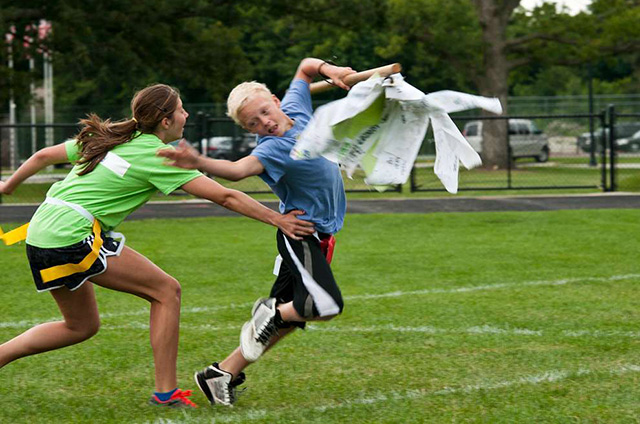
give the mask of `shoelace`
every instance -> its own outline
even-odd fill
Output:
[[[236,387],[244,383],[246,378],[245,374],[241,372],[234,380],[229,383],[227,388],[229,397],[232,404],[236,402],[238,396],[242,394],[246,391],[246,387],[238,392]]]
[[[272,317],[258,332],[256,339],[258,341],[264,345],[267,345],[271,337],[275,334],[277,334],[277,329],[275,325],[274,318],[276,317]]]
[[[171,397],[170,400],[178,400],[183,403],[187,405],[192,407],[197,408],[197,405],[195,403],[188,399],[188,397],[192,395],[192,390],[187,390],[183,391],[179,389],[178,388]]]

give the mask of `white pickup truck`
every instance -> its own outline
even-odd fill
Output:
[[[511,149],[513,158],[528,157],[534,157],[537,162],[544,162],[548,161],[550,153],[547,136],[540,131],[531,120],[523,119],[509,119],[509,142]],[[482,132],[483,121],[470,121],[465,124],[463,133],[470,144],[479,154],[482,154],[483,139]]]

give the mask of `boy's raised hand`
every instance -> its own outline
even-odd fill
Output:
[[[341,88],[348,91],[351,87],[345,82],[345,78],[349,75],[356,73],[357,72],[350,67],[332,67],[327,73],[329,78],[331,79],[332,83]]]

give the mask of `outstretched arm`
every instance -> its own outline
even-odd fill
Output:
[[[189,145],[186,141],[182,140],[176,149],[165,148],[158,151],[157,155],[168,159],[167,164],[187,169],[197,169],[203,172],[232,181],[237,181],[250,176],[257,175],[264,172],[264,168],[258,159],[251,155],[234,162],[226,160],[219,160],[208,158],[199,154],[194,148]]]
[[[306,58],[301,61],[294,78],[304,80],[311,83],[315,77],[320,76],[325,77],[332,80],[335,85],[346,90],[350,88],[344,81],[344,78],[348,75],[356,72],[350,67],[341,67],[330,64],[320,59],[312,58]]]
[[[228,189],[207,177],[201,176],[183,185],[182,189],[195,196],[209,200],[235,212],[279,228],[288,236],[299,241],[301,236],[314,234],[314,223],[298,219],[297,216],[303,214],[303,211],[292,211],[283,215],[268,208],[240,191]]]
[[[50,165],[69,162],[64,142],[57,145],[45,148],[38,151],[23,163],[9,179],[4,182],[0,181],[0,194],[11,194],[24,180]]]

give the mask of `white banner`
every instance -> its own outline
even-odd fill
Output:
[[[295,159],[309,159],[321,156],[340,164],[350,179],[358,165],[366,174],[365,182],[383,191],[389,185],[402,184],[407,181],[431,120],[433,126],[436,149],[435,173],[450,193],[457,193],[459,161],[468,169],[482,164],[479,155],[469,144],[447,114],[474,108],[481,108],[497,114],[503,113],[498,98],[488,98],[452,91],[440,91],[426,95],[406,82],[401,74],[394,74],[387,78],[373,77],[354,86],[344,98],[319,107],[292,150],[291,157]]]

